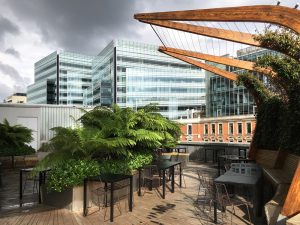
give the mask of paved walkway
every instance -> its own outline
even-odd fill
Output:
[[[115,206],[115,215],[113,223],[109,222],[109,208],[106,214],[106,218],[104,220],[104,208],[99,211],[97,207],[89,209],[89,216],[83,217],[81,212],[75,213],[65,209],[58,209],[43,205],[37,204],[37,196],[32,194],[32,189],[28,184],[28,189],[25,195],[25,202],[31,202],[28,206],[18,207],[18,172],[12,171],[4,177],[4,184],[1,190],[0,199],[1,208],[0,209],[0,224],[27,224],[29,225],[34,224],[38,225],[43,224],[85,225],[100,224],[123,225],[149,224],[174,225],[212,224],[212,212],[210,215],[208,210],[202,210],[196,202],[198,190],[198,180],[196,172],[199,168],[205,174],[212,175],[216,173],[216,169],[211,168],[206,165],[191,165],[185,172],[186,189],[175,186],[175,193],[171,193],[167,191],[166,199],[162,199],[156,190],[146,192],[143,197],[138,197],[135,192],[134,199],[134,205],[133,212],[128,212],[126,205],[126,201],[121,201],[121,215]],[[234,217],[234,224],[248,224],[243,221],[243,217],[247,219],[243,211],[237,210],[238,217]],[[230,219],[230,213],[227,213],[229,221]],[[227,220],[225,219],[225,225]]]

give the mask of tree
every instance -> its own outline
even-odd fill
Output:
[[[35,151],[33,148],[28,145],[33,139],[32,138],[32,131],[29,129],[23,126],[19,125],[15,125],[11,126],[7,119],[4,119],[3,123],[0,123],[0,155],[3,156],[11,156],[12,158],[12,165],[14,168],[14,156],[22,155],[26,155],[34,153]]]

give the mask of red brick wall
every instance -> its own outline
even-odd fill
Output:
[[[252,116],[248,118],[247,117],[243,118],[234,118],[234,117],[226,119],[220,119],[216,118],[206,119],[200,122],[196,123],[187,123],[182,125],[181,129],[182,133],[181,137],[181,141],[198,141],[203,142],[201,141],[208,142],[250,142],[252,138],[256,123],[256,119]],[[188,138],[187,131],[187,126],[192,124],[192,135]],[[229,132],[229,123],[233,123],[233,134],[229,136],[228,130]],[[238,135],[238,123],[242,123],[242,133]],[[251,123],[251,134],[247,134],[247,123]],[[204,134],[204,127],[206,123],[208,126],[208,135]],[[219,134],[219,124],[222,124],[223,131],[222,134]],[[212,128],[211,124],[215,124],[215,134],[212,134]]]

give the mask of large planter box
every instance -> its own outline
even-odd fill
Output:
[[[76,186],[72,188],[69,188],[61,192],[47,192],[46,186],[42,186],[42,202],[47,205],[53,206],[59,208],[65,208],[75,212],[82,212],[83,208],[83,186]],[[89,205],[93,205],[97,204],[97,197],[92,195],[91,190],[95,190],[101,184],[98,182],[90,182],[88,183],[87,192],[87,196],[89,204]],[[133,192],[137,191],[138,187],[138,173],[136,170],[133,174]],[[125,190],[121,190],[120,196],[125,194],[127,190],[123,189]],[[108,195],[108,201],[110,196],[111,195]]]
[[[46,191],[46,187],[42,187],[42,202],[47,205],[53,206],[59,208],[65,208],[75,212],[82,211],[83,207],[83,186],[74,186],[76,187],[66,189],[61,192],[48,192]]]

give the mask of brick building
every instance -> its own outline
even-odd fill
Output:
[[[254,115],[240,115],[236,116],[217,117],[205,118],[199,118],[183,119],[177,121],[182,124],[181,131],[182,131],[181,140],[183,142],[189,141],[190,142],[233,142],[240,143],[251,142],[253,136],[256,123],[256,119]]]

